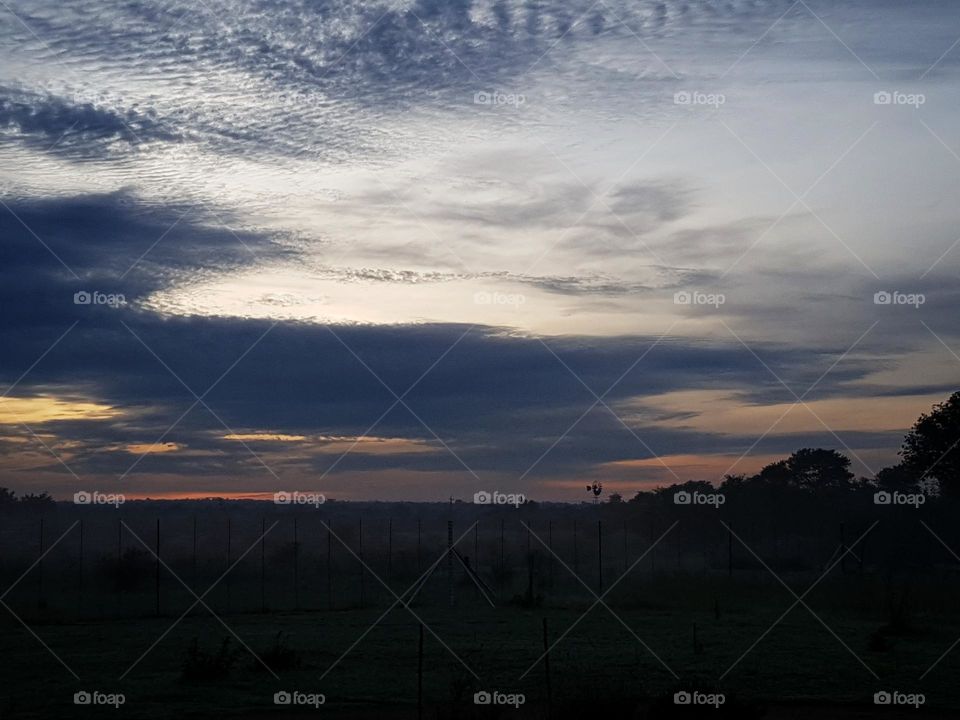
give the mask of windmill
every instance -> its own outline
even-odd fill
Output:
[[[594,504],[597,504],[600,496],[602,492],[602,483],[595,481],[591,484],[586,486],[587,493],[592,493],[594,501]]]

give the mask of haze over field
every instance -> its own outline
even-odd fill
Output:
[[[894,461],[904,432],[918,416],[956,390],[960,359],[960,206],[954,196],[960,174],[960,7],[950,2],[616,2],[334,2],[62,3],[12,0],[0,12],[0,486],[64,496],[92,488],[135,496],[253,495],[292,487],[350,499],[465,499],[481,488],[579,502],[586,481],[626,490],[755,470],[801,447],[832,447],[850,456],[854,473],[869,477]]]

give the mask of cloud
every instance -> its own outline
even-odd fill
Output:
[[[18,138],[35,149],[69,157],[85,158],[110,156],[119,152],[118,144],[128,147],[147,141],[177,141],[179,136],[163,127],[155,118],[132,109],[121,111],[97,105],[93,102],[0,87],[0,133],[7,135],[9,140]]]
[[[135,304],[151,292],[201,271],[235,269],[256,262],[289,255],[288,249],[275,238],[224,226],[221,214],[214,219],[205,209],[188,206],[151,206],[126,191],[116,193],[39,199],[7,197],[0,215],[0,233],[6,240],[0,248],[0,296],[9,310],[3,319],[6,326],[33,326],[47,319],[86,318],[105,308],[75,306],[73,294],[82,290],[124,295],[129,304]]]
[[[180,217],[180,209],[143,206],[130,194],[10,202],[11,210],[32,229],[28,231],[11,212],[0,217],[6,239],[0,271],[0,293],[9,309],[0,328],[4,358],[0,378],[7,386],[42,356],[11,396],[26,407],[39,403],[57,412],[33,413],[26,424],[43,431],[75,472],[122,475],[133,465],[130,448],[161,447],[138,462],[133,477],[234,473],[239,478],[262,478],[266,471],[250,450],[278,472],[325,473],[337,461],[335,473],[387,470],[432,472],[472,470],[518,477],[535,464],[529,481],[662,454],[726,452],[752,443],[754,426],[739,432],[665,421],[654,399],[680,391],[703,399],[733,393],[743,402],[779,408],[794,400],[749,351],[733,341],[668,337],[630,369],[658,338],[642,334],[607,337],[562,336],[546,339],[479,324],[329,325],[222,317],[176,317],[155,313],[137,305],[147,293],[178,283],[209,265],[238,269],[260,257],[286,256],[288,250],[269,236],[246,233],[241,242],[229,231],[185,218],[152,249],[150,245]],[[847,347],[766,342],[751,346],[767,365],[796,389],[811,386]],[[869,388],[857,388],[885,365],[873,356],[848,357],[822,381],[818,393],[837,396],[867,394]],[[805,425],[800,431],[773,435],[757,448],[769,453],[815,442],[837,444],[823,429]],[[80,287],[127,293],[130,302],[117,308],[74,304],[73,293]],[[562,292],[615,292],[624,288],[584,277],[553,281]],[[854,430],[849,441],[892,448],[895,433]],[[585,386],[601,395],[619,379],[604,400],[629,427],[601,405],[572,427],[596,399]],[[40,452],[31,468],[63,473],[64,469]],[[82,280],[75,280],[32,233],[36,233]],[[365,433],[359,450],[335,460]],[[8,436],[35,443],[21,427]],[[107,415],[66,410],[108,407]],[[5,444],[7,458],[20,451],[18,441]],[[413,282],[401,273],[380,282]],[[147,253],[122,282],[116,278]],[[75,326],[47,355],[43,355],[74,322]]]
[[[950,343],[959,333],[952,257],[924,279],[889,272],[880,285],[835,259],[845,252],[805,213],[790,214],[728,279],[720,275],[792,201],[724,129],[670,103],[673,88],[711,82],[747,50],[751,53],[724,82],[745,82],[724,111],[743,111],[750,122],[730,123],[793,186],[794,174],[814,180],[841,152],[869,113],[832,71],[864,75],[864,68],[799,5],[771,29],[790,2],[660,3],[506,0],[315,2],[73,3],[16,0],[12,8],[43,40],[38,42],[5,12],[0,126],[22,196],[5,196],[0,215],[0,380],[8,387],[29,369],[7,405],[26,411],[26,423],[77,472],[120,477],[139,459],[130,477],[146,485],[194,483],[199,475],[244,486],[281,477],[332,477],[374,489],[377,483],[470,479],[470,470],[534,485],[612,469],[649,472],[657,456],[728,456],[749,449],[761,427],[795,399],[777,378],[799,393],[819,381],[809,400],[837,426],[851,414],[907,404],[888,397],[944,393],[953,381],[952,356],[923,334],[944,363],[917,354],[918,316]],[[68,475],[27,429],[11,422],[0,440],[3,480]],[[535,332],[480,308],[457,283],[548,296]],[[835,6],[828,20],[868,62],[892,57],[876,28],[887,16],[858,26],[859,6]],[[754,449],[764,457],[839,439],[808,418],[769,435]],[[898,442],[897,421],[843,425],[841,439],[857,450],[890,452]],[[341,289],[340,323],[273,321],[334,285]],[[671,304],[672,291],[689,286],[726,292],[728,302],[713,315]],[[835,107],[854,130],[829,128],[805,80],[832,78],[814,89],[850,95]],[[264,318],[230,305],[189,301],[219,282],[234,299],[259,301]],[[924,310],[872,305],[879,289],[926,292]],[[477,90],[525,93],[525,107],[497,108],[473,104]],[[73,302],[81,290],[125,296],[118,307]],[[635,368],[631,365],[655,343],[660,319],[682,321]],[[851,342],[876,318],[883,328],[847,355]],[[895,198],[897,178],[873,167],[855,178],[882,178]],[[69,183],[108,189],[83,196],[63,191]],[[691,124],[652,147],[677,117]],[[762,52],[775,60],[766,78],[756,69]],[[822,140],[808,158],[795,139]],[[749,350],[727,332],[720,320],[743,335]],[[849,172],[860,148],[835,169]]]

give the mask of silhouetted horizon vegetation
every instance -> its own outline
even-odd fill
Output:
[[[858,477],[850,470],[851,459],[840,450],[820,448],[800,448],[787,457],[769,464],[753,475],[727,473],[717,487],[709,481],[693,479],[671,485],[639,490],[626,502],[621,492],[612,492],[603,504],[642,503],[653,497],[661,497],[681,491],[712,493],[718,490],[725,495],[744,497],[751,495],[768,496],[772,493],[793,491],[823,493],[880,491],[923,494],[927,499],[960,498],[960,390],[920,416],[905,436],[899,453],[900,462],[878,470],[873,478]],[[54,509],[58,502],[47,492],[26,494],[18,497],[14,491],[0,486],[0,511],[42,511]],[[264,502],[258,500],[234,499],[211,496],[207,498],[144,499],[132,502]],[[392,502],[398,504],[417,501],[341,500],[331,498],[328,502]],[[595,482],[587,488],[595,498],[600,495],[602,484]],[[532,500],[531,502],[565,502]],[[440,501],[418,501],[428,504]]]

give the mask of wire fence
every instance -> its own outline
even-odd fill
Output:
[[[629,602],[656,576],[736,576],[742,579],[773,580],[769,572],[810,575],[838,558],[838,573],[861,573],[880,564],[937,564],[944,552],[910,515],[903,512],[866,536],[867,517],[850,522],[820,517],[802,533],[776,522],[735,518],[711,510],[644,512],[589,508],[553,513],[542,511],[487,512],[473,508],[436,509],[416,518],[408,511],[397,517],[384,509],[283,509],[267,504],[191,512],[184,505],[166,508],[138,502],[118,509],[61,507],[49,514],[5,517],[0,532],[0,577],[10,606],[56,618],[112,618],[180,614],[192,607],[200,612],[197,596],[218,613],[334,610],[390,603],[413,585],[417,603],[484,602],[530,606],[610,592],[610,602]]]

